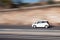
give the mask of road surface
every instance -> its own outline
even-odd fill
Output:
[[[0,29],[30,29],[34,29],[34,28],[31,27],[33,26],[29,25],[27,26],[25,25],[21,26],[13,25],[0,25]],[[55,27],[56,26],[49,26],[51,27],[47,29],[45,28],[35,28],[36,29],[45,30],[60,30],[60,27],[59,26]]]
[[[34,30],[30,29],[0,29],[0,40],[60,40],[60,30],[41,30],[37,29],[39,30],[33,29]]]
[[[57,27],[52,26],[49,28],[48,29],[44,28],[35,28],[35,29],[30,26],[32,25],[28,26],[22,26],[10,25],[0,25],[0,40],[60,40],[60,27],[57,26]]]
[[[3,35],[2,37],[6,37],[5,38],[0,38],[0,40],[60,40],[60,37],[58,36],[42,36],[44,35],[36,36],[25,36],[13,35]],[[10,37],[9,38],[9,36],[10,36]],[[13,37],[13,38],[12,39],[12,37]],[[15,37],[15,38],[14,39],[14,37]],[[1,37],[1,35],[0,36]]]

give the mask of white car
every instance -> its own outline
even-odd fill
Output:
[[[43,27],[48,28],[50,26],[47,20],[40,20],[42,21],[38,21],[32,24],[33,29],[34,28],[39,27]]]

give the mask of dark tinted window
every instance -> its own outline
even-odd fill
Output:
[[[42,21],[42,23],[48,23],[48,21]]]

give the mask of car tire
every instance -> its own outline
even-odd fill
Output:
[[[36,28],[36,25],[33,25],[33,28]]]
[[[46,26],[45,24],[45,28],[48,28],[47,24]]]

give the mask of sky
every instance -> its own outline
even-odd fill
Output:
[[[40,1],[38,0],[23,0],[23,2],[28,3],[34,3]]]
[[[25,3],[34,3],[40,1],[38,0],[22,0],[24,4]],[[17,3],[21,0],[13,0],[11,1],[15,4],[19,4]]]
[[[42,0],[22,0],[24,4],[25,3],[33,3],[41,1]],[[15,4],[19,4],[17,3],[21,0],[13,0],[11,1]],[[47,0],[45,0],[45,1],[46,1]]]

